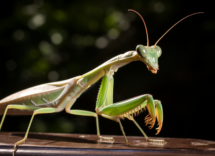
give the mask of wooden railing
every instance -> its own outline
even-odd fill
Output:
[[[161,156],[196,156],[194,155],[203,156],[215,156],[215,142],[211,141],[196,139],[174,138],[154,138],[150,137],[150,139],[163,139],[168,143],[163,144],[147,142],[143,137],[136,137],[128,136],[128,139],[132,146],[127,146],[123,136],[113,136],[116,142],[112,143],[104,143],[98,142],[98,139],[96,135],[74,134],[47,133],[29,133],[28,139],[25,143],[18,146],[18,150],[16,151],[15,156],[58,156],[81,155],[128,155]],[[11,133],[5,132],[0,132],[0,156],[12,156],[12,154],[14,143],[20,140],[24,137],[24,133],[12,132]]]

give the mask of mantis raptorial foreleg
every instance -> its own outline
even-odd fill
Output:
[[[106,106],[113,103],[113,87],[114,81],[112,76],[104,75],[102,79],[102,80],[98,96],[96,104],[96,112],[101,106],[101,105],[103,106],[101,107]],[[100,141],[106,141],[104,140],[111,141],[112,143],[114,142],[114,138],[112,137],[106,137],[98,136],[100,139]],[[100,115],[111,120],[113,120],[117,122],[119,121],[119,119],[115,117],[110,116],[103,114]],[[99,124],[97,121],[97,125]],[[97,126],[98,128],[99,130],[99,126]]]
[[[161,142],[165,143],[165,141],[163,140],[156,140],[148,139],[148,137],[135,120],[134,120],[132,115],[137,113],[144,108],[147,107],[149,114],[145,119],[147,125],[149,124],[151,129],[154,125],[157,117],[159,124],[158,132],[159,132],[162,126],[163,117],[162,106],[159,100],[154,100],[152,96],[148,94],[136,97],[116,103],[113,103],[113,77],[107,74],[103,77],[99,93],[97,102],[96,107],[97,114],[98,114],[106,118],[119,122],[122,132],[128,145],[131,145],[128,141],[127,139],[121,123],[119,118],[128,118],[128,119],[133,121],[140,130],[148,142],[149,141],[157,142]]]

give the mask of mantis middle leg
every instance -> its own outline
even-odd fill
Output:
[[[97,132],[98,137],[101,141],[103,139],[107,142],[114,142],[114,139],[111,137],[104,137],[100,136],[99,122],[98,115],[97,113],[89,111],[83,110],[77,110],[71,109],[72,105],[73,107],[74,101],[70,101],[68,105],[67,105],[65,109],[67,113],[75,115],[87,116],[91,116],[96,118]],[[106,78],[107,77],[103,78],[102,83],[100,90],[101,91],[103,87],[107,87],[106,86],[102,84],[106,83]],[[119,120],[116,118],[112,118],[111,116],[112,120]],[[98,101],[100,96],[99,95],[97,100]]]

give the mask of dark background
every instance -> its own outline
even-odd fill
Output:
[[[74,1],[58,0],[46,1],[38,0],[32,1],[21,0],[17,1],[7,1],[1,2],[0,11],[0,69],[1,73],[0,90],[0,97],[3,98],[13,93],[35,85],[71,78],[86,73],[109,59],[124,52],[135,49],[136,45],[141,44],[146,45],[146,38],[144,25],[138,15],[126,10],[135,9],[144,17],[148,29],[150,46],[154,44],[163,33],[183,17],[196,12],[206,12],[201,14],[190,17],[179,24],[166,35],[158,44],[162,49],[162,54],[159,60],[160,69],[156,75],[150,73],[142,62],[134,62],[118,70],[115,76],[114,102],[119,101],[143,94],[150,93],[154,98],[162,101],[164,113],[164,122],[163,127],[158,137],[197,138],[215,141],[214,128],[214,91],[215,23],[214,10],[212,1],[162,0],[146,0],[120,1],[80,0]],[[95,118],[71,115],[64,112],[60,113],[37,115],[34,119],[30,132],[71,133],[96,134],[96,125]],[[94,111],[100,83],[99,81],[79,98],[72,108]],[[1,131],[26,131],[31,116],[7,116]],[[101,134],[116,135],[122,135],[118,124],[105,118],[99,117]],[[132,121],[124,120],[122,124],[127,135],[140,136],[142,135]],[[155,128],[148,130],[144,123],[144,118],[149,113],[145,112],[136,117],[137,122],[149,136],[155,136]]]

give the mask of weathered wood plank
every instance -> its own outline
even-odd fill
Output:
[[[168,144],[162,144],[146,142],[146,140],[142,137],[138,137],[128,136],[128,141],[134,145],[132,146],[127,146],[123,137],[121,136],[114,136],[115,143],[99,143],[96,135],[72,134],[48,133],[29,133],[28,139],[25,144],[19,145],[15,156],[52,156],[59,155],[57,156],[80,155],[139,155],[150,156],[154,155],[159,156],[168,156],[172,155],[177,156],[181,155],[186,156],[202,155],[213,156],[215,155],[215,142],[211,141],[196,139],[174,138],[151,138],[154,139],[164,139]],[[0,132],[0,156],[11,156],[12,151],[13,149],[14,143],[20,140],[24,137],[24,133],[14,132],[10,133],[4,132]]]

